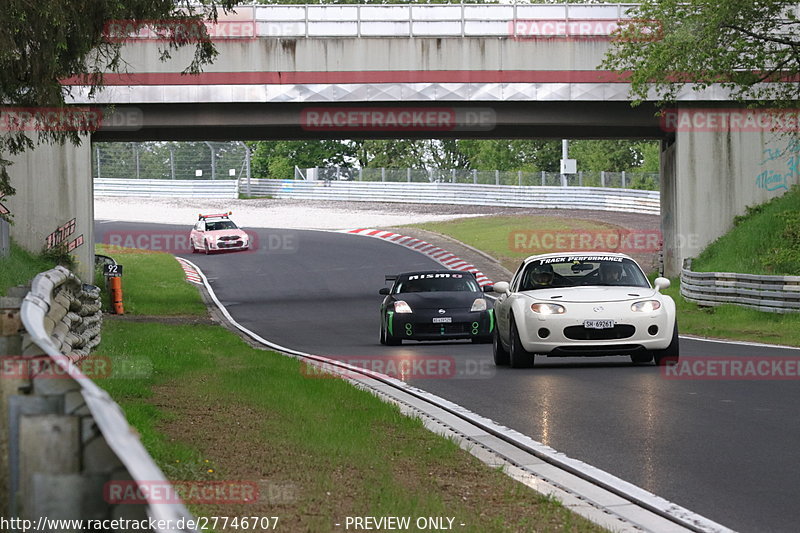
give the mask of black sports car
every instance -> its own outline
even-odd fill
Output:
[[[481,288],[473,274],[460,271],[424,271],[404,273],[394,276],[386,275],[386,281],[393,281],[391,288],[382,288],[379,293],[386,296],[381,305],[381,325],[380,344],[398,345],[404,340],[437,340],[470,339],[474,342],[491,342],[495,321],[491,303],[482,293],[492,291],[491,285]]]

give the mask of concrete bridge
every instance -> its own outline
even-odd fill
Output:
[[[209,29],[220,54],[202,74],[187,77],[180,72],[191,62],[191,50],[178,51],[169,62],[158,61],[159,35],[142,31],[123,48],[128,73],[107,75],[107,87],[92,99],[76,79],[65,82],[72,86],[71,103],[92,106],[115,105],[91,141],[198,140],[229,140],[299,138],[427,137],[534,138],[660,138],[662,149],[662,210],[666,269],[675,275],[684,257],[692,256],[729,228],[735,215],[784,191],[798,180],[796,145],[766,126],[761,117],[734,107],[721,87],[712,87],[700,92],[684,91],[675,110],[660,120],[652,101],[631,108],[625,79],[612,72],[597,70],[618,20],[626,18],[629,5],[411,5],[335,5],[242,7]],[[91,265],[92,221],[91,153],[88,142],[80,147],[41,147],[20,157],[12,170],[18,194],[7,203],[17,218],[11,235],[29,249],[39,250],[54,230],[76,218],[74,236],[83,235],[85,244],[75,250],[84,267]]]

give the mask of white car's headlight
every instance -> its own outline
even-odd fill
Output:
[[[482,298],[476,298],[473,303],[470,310],[472,312],[481,311],[485,311],[487,308],[486,300]]]
[[[394,303],[394,311],[397,313],[412,313],[411,307],[407,304],[407,302],[400,300],[399,300]]]
[[[549,303],[536,303],[531,305],[531,310],[536,313],[541,314],[547,315],[556,314],[561,314],[565,313],[565,307],[557,304]]]
[[[645,301],[637,302],[631,305],[631,310],[635,312],[651,312],[657,310],[661,307],[661,303],[657,300],[649,300]]]

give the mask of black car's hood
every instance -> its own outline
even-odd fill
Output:
[[[449,309],[460,309],[465,308],[469,310],[476,298],[482,298],[483,294],[479,292],[455,291],[437,292],[401,293],[392,295],[395,300],[402,300],[408,303],[412,310],[417,309],[436,309],[440,308]]]

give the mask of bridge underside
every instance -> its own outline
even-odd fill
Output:
[[[660,128],[655,106],[645,103],[633,109],[628,102],[550,102],[431,102],[305,103],[215,103],[116,105],[108,125],[93,134],[92,140],[97,142],[173,140],[256,140],[360,138],[666,138],[665,132]],[[402,111],[439,112],[454,117],[453,124],[436,122],[388,131],[370,125],[348,128],[322,122],[314,123],[307,118],[310,111],[320,114],[351,110],[388,109],[397,114]]]

